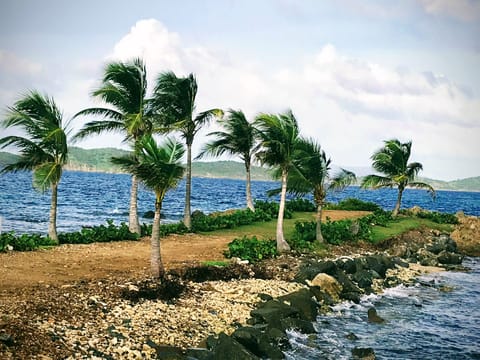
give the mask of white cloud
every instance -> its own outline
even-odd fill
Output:
[[[4,51],[0,49],[0,71],[5,72],[17,74],[21,74],[28,73],[33,75],[38,74],[42,70],[42,66],[39,64],[24,58],[18,56],[12,52]]]
[[[446,16],[456,18],[465,21],[474,21],[480,19],[480,1],[476,0],[419,0],[420,4],[424,8],[425,12],[432,15],[441,16]]]

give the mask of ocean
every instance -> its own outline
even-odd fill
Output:
[[[130,175],[65,171],[59,186],[57,222],[58,232],[78,231],[84,226],[105,224],[107,220],[112,220],[116,223],[128,222],[129,197],[131,180]],[[27,172],[0,174],[0,231],[14,231],[18,233],[47,233],[50,202],[50,193],[41,194],[32,189],[32,175]],[[192,211],[200,210],[206,213],[245,207],[245,180],[199,178],[192,178],[192,197],[191,201]],[[454,213],[461,210],[470,215],[480,216],[480,192],[438,191],[435,202],[424,190],[406,189],[401,206],[406,209],[416,205],[426,209]],[[386,209],[392,209],[395,203],[397,194],[396,189],[366,190],[357,187],[349,187],[343,191],[331,193],[326,200],[333,202],[349,197],[354,197],[367,201],[375,202]],[[185,183],[181,182],[178,188],[167,193],[163,206],[163,222],[173,222],[181,220],[184,208]],[[252,181],[252,198],[259,200],[273,200],[265,195],[268,190],[278,187],[278,183],[271,181]],[[154,197],[152,192],[140,187],[138,202],[140,217],[147,211],[154,210]],[[141,222],[150,222],[151,220],[141,218]]]

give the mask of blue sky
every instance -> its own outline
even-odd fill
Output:
[[[364,1],[344,0],[180,1],[65,1],[3,0],[0,4],[0,106],[3,110],[28,89],[37,89],[54,97],[67,119],[79,110],[99,103],[88,96],[97,85],[106,61],[125,60],[138,56],[145,58],[151,85],[158,72],[173,69],[179,76],[195,72],[199,84],[198,111],[213,107],[242,109],[251,119],[259,112],[281,112],[291,107],[298,120],[303,134],[317,139],[335,165],[347,167],[369,166],[371,154],[390,138],[413,141],[412,161],[423,162],[422,175],[447,180],[480,175],[480,4],[480,0],[440,0]],[[84,147],[122,146],[120,135],[106,135],[89,139],[77,145]],[[214,124],[200,134],[194,144],[194,152],[206,141],[205,134],[216,129]],[[79,129],[88,119],[77,119],[72,124],[73,132]],[[10,132],[1,128],[2,135]]]

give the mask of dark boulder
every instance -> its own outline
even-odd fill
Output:
[[[291,349],[291,345],[285,332],[277,328],[266,328],[266,333],[270,340],[270,342],[276,346],[283,351],[286,351]]]
[[[282,329],[281,320],[282,319],[290,317],[298,318],[300,315],[299,310],[291,306],[279,301],[275,300],[271,300],[262,304],[256,309],[252,310],[250,314],[252,318],[251,324],[267,324],[272,327]]]
[[[359,303],[360,299],[361,290],[360,289],[342,270],[338,270],[333,276],[340,284],[342,286],[342,290],[340,294],[340,297],[346,300],[354,301],[355,303]]]
[[[295,330],[304,334],[315,334],[316,332],[312,322],[310,321],[305,320],[296,318],[283,318],[285,319],[281,319],[281,323],[283,331],[284,330]]]
[[[385,322],[385,320],[378,315],[375,308],[369,308],[368,311],[368,322],[380,324]]]
[[[381,276],[381,278],[385,278],[386,274],[386,271],[395,267],[395,263],[388,257],[383,255],[377,254],[378,255],[374,255],[366,257],[367,267],[369,270],[373,270]]]
[[[376,359],[375,353],[373,349],[371,348],[358,348],[356,347],[352,349],[352,355],[353,359],[373,360]]]
[[[352,274],[360,270],[357,266],[357,264],[354,259],[348,258],[343,258],[345,259],[340,259],[336,261],[336,263],[337,267],[344,271],[344,272],[348,274]]]
[[[305,320],[311,321],[315,321],[318,314],[318,307],[316,302],[312,298],[312,293],[307,289],[302,289],[295,292],[279,297],[278,300],[282,302],[290,305],[298,310],[301,318]]]
[[[317,274],[321,273],[325,273],[329,275],[333,275],[338,269],[336,263],[332,261],[325,261],[319,262],[313,261],[309,261],[301,265],[299,270],[294,279],[296,281],[305,284],[307,280],[312,280]]]
[[[312,294],[321,305],[325,305],[330,306],[334,305],[335,303],[334,299],[326,292],[321,290],[320,286],[310,286],[310,291]]]
[[[368,289],[370,290],[373,283],[374,278],[378,278],[379,276],[375,271],[371,270],[362,270],[353,274],[352,279],[357,283],[360,288],[364,289]]]
[[[256,360],[260,358],[249,351],[241,344],[239,342],[223,333],[220,333],[217,340],[212,350],[213,354],[211,360],[223,360],[227,359],[232,360]]]
[[[249,351],[255,355],[262,358],[275,359],[284,359],[284,355],[280,349],[272,344],[270,339],[268,335],[260,330],[256,328],[252,327],[241,327],[235,331],[232,335],[233,338],[241,344]]]
[[[437,255],[444,251],[456,253],[457,251],[457,245],[453,239],[451,239],[449,235],[443,234],[442,234],[434,240],[434,242],[426,247],[428,251]]]
[[[210,351],[206,349],[198,348],[191,348],[187,350],[185,355],[187,359],[204,360],[212,360],[214,355],[213,352]]]
[[[437,258],[440,263],[443,264],[452,265],[456,265],[461,264],[463,260],[463,256],[459,254],[451,252],[445,251],[443,251],[439,253]]]

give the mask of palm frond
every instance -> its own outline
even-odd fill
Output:
[[[413,188],[422,189],[427,190],[427,191],[431,196],[434,200],[436,197],[436,192],[434,188],[429,184],[421,182],[409,182],[407,186]]]
[[[368,175],[363,178],[361,185],[362,188],[372,188],[377,189],[385,187],[393,187],[397,185],[394,181],[388,177],[385,177],[377,175]]]
[[[356,182],[356,175],[352,172],[341,168],[339,172],[330,180],[329,189],[338,191],[342,190]]]

